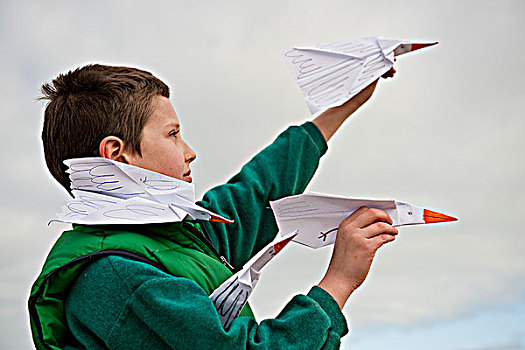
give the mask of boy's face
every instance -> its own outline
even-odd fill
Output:
[[[141,150],[142,155],[126,153],[125,156],[129,164],[150,170],[182,180],[188,182],[192,182],[191,173],[189,165],[196,157],[195,152],[182,140],[179,121],[175,111],[167,97],[160,96],[154,96],[152,103],[153,112],[142,131]]]

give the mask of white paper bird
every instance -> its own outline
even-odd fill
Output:
[[[176,222],[181,222],[188,214],[192,219],[228,223],[232,221],[195,204],[194,185],[165,175],[131,165],[99,157],[69,159],[63,162],[67,165],[74,199],[67,201],[61,212],[57,214],[57,221],[89,225],[110,224],[134,224]]]
[[[359,208],[364,206],[383,210],[388,213],[392,220],[394,226],[435,223],[439,222],[456,221],[456,218],[420,207],[408,203],[390,200],[361,199],[339,196],[309,193],[287,197],[270,202],[280,232],[289,232],[295,230],[299,232],[294,241],[316,249],[334,243],[339,225],[347,217]]]
[[[258,282],[261,271],[261,269],[273,259],[291,240],[297,236],[297,231],[287,235],[282,239],[277,238],[266,246],[255,255],[245,264],[241,270],[221,284],[210,296],[210,298],[218,312],[222,325],[226,330],[230,327],[231,323],[240,313]]]
[[[333,107],[339,106],[350,99],[367,86],[392,69],[394,62],[394,57],[409,52],[425,47],[437,44],[437,42],[431,43],[415,43],[408,41],[391,40],[378,37],[359,38],[347,41],[330,43],[304,47],[296,47],[284,54],[287,63],[300,87],[312,114]]]

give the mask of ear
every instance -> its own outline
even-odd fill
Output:
[[[100,142],[99,147],[99,153],[101,157],[121,162],[128,164],[129,163],[126,158],[123,151],[124,149],[124,142],[119,138],[115,136],[107,136]]]

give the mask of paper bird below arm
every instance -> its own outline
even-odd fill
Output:
[[[296,47],[284,54],[287,63],[301,89],[310,110],[312,114],[333,107],[340,106],[384,74],[390,71],[394,63],[394,57],[414,50],[437,44],[437,42],[431,43],[415,43],[408,41],[390,40],[380,37],[357,38],[349,41],[338,42],[305,47]]]
[[[301,194],[280,199],[270,203],[280,232],[289,232],[297,229],[300,234],[293,240],[313,248],[317,248],[334,243],[337,231],[341,222],[352,213],[361,207],[377,208],[386,211],[392,219],[395,226],[453,221],[457,220],[456,218],[406,203],[393,200],[383,200],[359,199],[340,196],[334,196],[319,194]]]
[[[210,296],[213,303],[218,312],[222,325],[227,330],[236,316],[238,316],[256,285],[259,279],[261,269],[291,241],[297,235],[297,231],[281,239],[273,241],[266,246],[244,265],[243,269],[232,276],[220,285]]]

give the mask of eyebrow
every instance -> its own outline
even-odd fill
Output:
[[[178,123],[169,123],[164,127],[169,128],[181,129],[180,128],[180,124]]]

